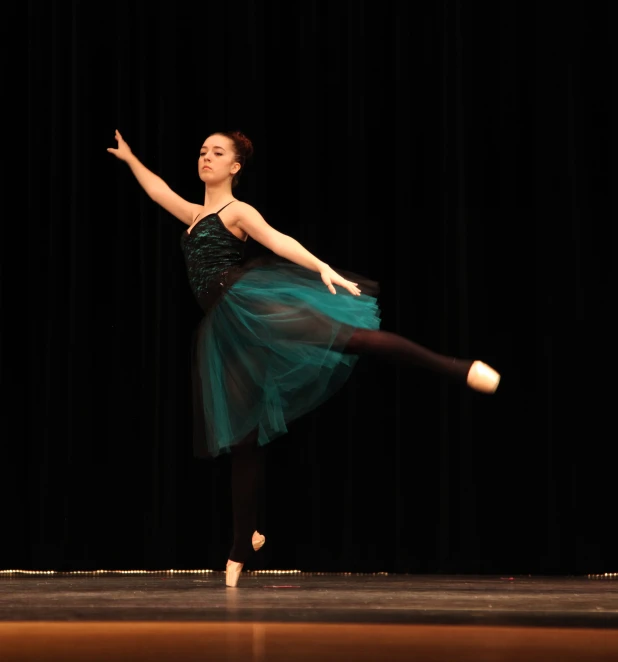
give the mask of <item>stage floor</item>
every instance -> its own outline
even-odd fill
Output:
[[[243,574],[237,590],[224,587],[224,573],[192,574],[151,573],[140,575],[12,575],[0,577],[0,659],[4,662],[22,661],[125,660],[303,660],[431,660],[438,661],[583,660],[587,662],[618,660],[618,580],[585,578],[359,575]]]
[[[109,621],[197,621],[317,623],[363,623],[535,625],[566,627],[618,628],[618,580],[580,578],[377,575],[358,576],[295,574],[272,575],[243,573],[237,589],[225,588],[223,573],[170,575],[152,573],[143,575],[55,576],[4,576],[0,578],[0,620]]]

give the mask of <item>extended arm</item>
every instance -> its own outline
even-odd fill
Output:
[[[150,198],[184,223],[190,226],[196,216],[202,210],[200,206],[189,202],[177,194],[167,185],[165,181],[145,167],[133,153],[118,131],[116,131],[115,137],[118,143],[118,148],[108,148],[107,151],[113,154],[118,158],[126,162],[136,179]]]
[[[361,293],[356,284],[343,278],[322,261],[308,251],[295,239],[272,228],[254,208],[246,204],[242,204],[238,225],[241,229],[254,239],[271,250],[278,255],[310,270],[318,272],[331,293],[336,294],[335,285],[340,285],[356,296]]]

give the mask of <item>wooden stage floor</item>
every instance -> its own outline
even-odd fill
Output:
[[[568,660],[618,660],[618,578],[558,577],[504,577],[373,575],[243,574],[238,589],[226,589],[223,573],[156,573],[130,574],[102,573],[98,574],[0,575],[0,661],[97,660],[321,660],[449,660],[453,661]]]

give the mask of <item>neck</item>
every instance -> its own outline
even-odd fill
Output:
[[[211,184],[205,187],[204,207],[207,209],[221,204],[222,205],[229,201],[233,196],[230,183],[228,182],[218,184]]]

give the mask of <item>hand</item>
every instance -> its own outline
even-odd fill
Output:
[[[326,265],[321,269],[320,274],[322,279],[332,294],[337,294],[334,285],[338,285],[345,288],[352,294],[356,296],[360,295],[361,291],[357,286],[358,284],[345,279],[329,267]]]
[[[131,150],[127,143],[126,143],[117,129],[115,132],[115,139],[117,140],[118,146],[117,148],[108,148],[107,151],[113,154],[121,160],[126,161],[132,154]]]

